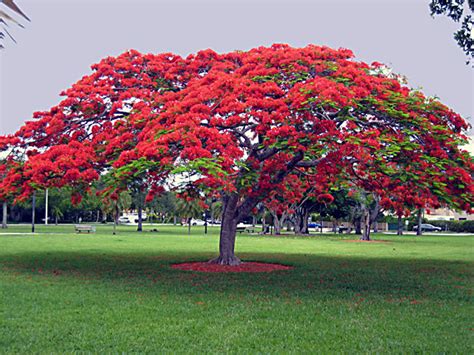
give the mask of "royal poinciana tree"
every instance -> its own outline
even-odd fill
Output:
[[[353,60],[352,51],[310,45],[304,48],[292,48],[286,45],[221,54],[208,50],[183,58],[173,54],[145,55],[131,50],[115,58],[110,57],[93,66],[94,73],[83,78],[63,93],[64,100],[47,112],[35,113],[35,120],[27,123],[14,135],[0,139],[2,149],[11,151],[8,159],[14,160],[26,150],[29,158],[7,170],[0,189],[16,194],[19,199],[28,197],[34,189],[67,185],[75,185],[78,199],[103,172],[113,174],[117,189],[127,185],[134,175],[148,187],[148,197],[160,192],[163,185],[178,184],[191,191],[218,190],[223,206],[219,256],[211,262],[234,265],[240,262],[234,253],[237,223],[273,192],[288,185],[288,179],[299,172],[316,176],[331,166],[343,167],[352,180],[356,174],[365,185],[383,175],[390,179],[391,171],[416,165],[425,166],[423,173],[413,184],[423,186],[433,181],[441,181],[437,195],[449,194],[454,205],[469,211],[472,204],[472,161],[457,147],[465,139],[462,133],[468,126],[460,116],[435,100],[413,91],[381,72],[377,62],[371,65]],[[370,158],[370,152],[379,145],[389,154],[385,157]],[[403,154],[407,157],[405,166],[397,162]]]

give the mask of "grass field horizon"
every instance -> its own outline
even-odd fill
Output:
[[[28,226],[13,226],[0,232],[0,349],[5,353],[82,351],[101,352],[414,352],[447,352],[472,353],[473,316],[472,297],[473,236],[395,236],[378,234],[374,237],[388,242],[375,244],[345,242],[358,237],[351,235],[318,234],[310,237],[241,235],[237,237],[236,254],[245,261],[273,262],[294,266],[293,270],[256,274],[211,274],[171,269],[173,263],[208,260],[218,254],[218,228],[210,228],[210,234],[204,236],[202,227],[194,227],[189,237],[185,227],[158,226],[158,232],[136,233],[133,226],[119,226],[118,235],[112,236],[111,226],[99,226],[96,234],[74,234],[72,225],[48,226],[38,225],[36,235],[28,234]]]

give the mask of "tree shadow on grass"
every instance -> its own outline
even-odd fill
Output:
[[[121,254],[94,252],[37,252],[18,254],[4,257],[0,264],[0,268],[6,273],[21,277],[25,276],[59,282],[73,282],[77,284],[95,282],[116,287],[137,287],[143,292],[171,292],[190,296],[216,293],[220,294],[245,295],[251,294],[264,297],[314,297],[315,293],[323,297],[352,297],[356,294],[389,298],[397,298],[410,297],[415,299],[448,300],[456,299],[463,301],[470,297],[469,287],[472,274],[472,263],[457,261],[368,258],[339,256],[335,257],[293,254],[267,254],[249,253],[241,255],[244,260],[254,260],[280,263],[294,266],[294,270],[265,273],[234,273],[218,274],[176,270],[171,268],[171,264],[187,261],[200,261],[209,259],[212,255],[205,253],[193,253],[185,256],[170,254],[133,253]]]

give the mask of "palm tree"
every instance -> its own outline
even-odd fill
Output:
[[[15,24],[24,29],[24,26],[4,11],[0,9],[0,22],[1,26],[0,35],[0,40],[4,39],[6,35],[14,42],[16,42],[14,38],[9,32],[6,27],[11,23]],[[27,20],[30,21],[26,14],[22,12],[20,8],[15,4],[13,0],[0,0],[0,4],[2,4],[8,8],[15,13]],[[0,48],[4,48],[3,42],[0,42]]]
[[[61,208],[62,207],[58,205],[54,205],[52,208],[52,212],[54,216],[55,220],[55,225],[58,225],[58,220],[63,217],[64,214]]]
[[[202,208],[199,204],[197,200],[195,200],[187,201],[182,199],[178,199],[177,204],[177,211],[180,216],[185,217],[188,224],[188,235],[189,233],[190,235],[192,218],[202,216],[203,209]]]

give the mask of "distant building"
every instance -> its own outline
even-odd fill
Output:
[[[433,210],[430,210],[425,212],[424,217],[428,220],[453,220],[457,221],[462,220],[474,220],[474,214],[468,214],[464,212],[458,212],[448,209],[437,209]]]

